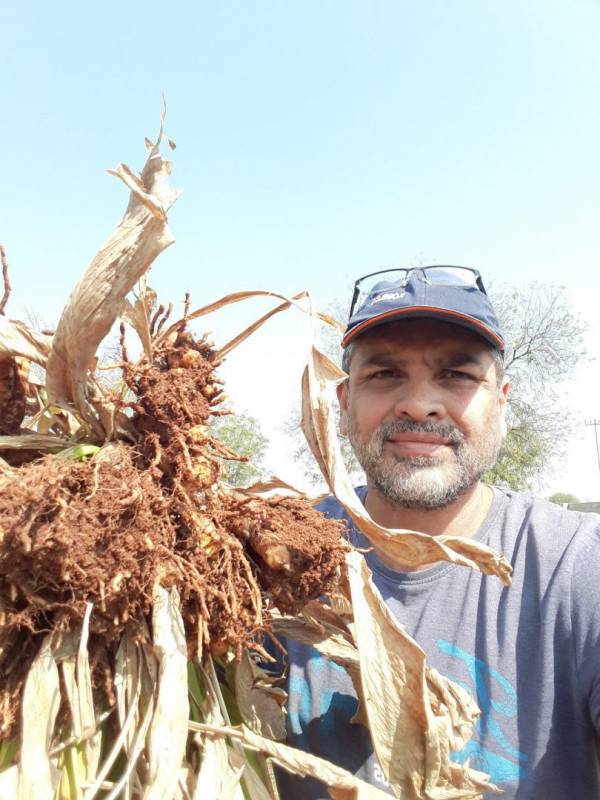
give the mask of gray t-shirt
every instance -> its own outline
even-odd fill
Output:
[[[596,800],[600,799],[600,515],[571,512],[528,495],[495,490],[494,502],[475,539],[503,553],[513,565],[513,585],[506,589],[497,578],[443,562],[421,572],[399,573],[383,565],[373,552],[366,555],[375,583],[394,614],[426,652],[429,664],[473,693],[482,714],[471,742],[452,758],[489,774],[510,800]],[[289,743],[338,763],[381,789],[387,786],[373,753],[366,728],[349,722],[358,706],[350,679],[343,669],[320,656],[315,650],[288,640],[288,727]],[[330,797],[318,781],[279,775],[282,800],[310,800]],[[318,507],[329,516],[346,520],[353,545],[369,546],[335,498],[328,498]],[[366,489],[357,490],[362,500]]]

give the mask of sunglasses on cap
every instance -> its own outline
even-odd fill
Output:
[[[430,265],[432,266],[387,269],[367,274],[356,280],[350,310],[349,317],[352,317],[356,308],[360,306],[374,290],[375,286],[385,282],[403,288],[407,285],[413,273],[418,273],[418,277],[423,283],[436,286],[444,286],[470,288],[478,288],[483,294],[487,294],[479,271],[468,267],[449,265]]]

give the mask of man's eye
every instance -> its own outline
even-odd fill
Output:
[[[382,369],[378,370],[370,375],[371,379],[384,379],[393,377],[397,374],[394,370],[390,369]]]
[[[372,382],[384,381],[393,379],[397,374],[395,370],[391,369],[380,369],[365,373],[364,378],[365,381]]]
[[[468,373],[457,370],[445,370],[442,374],[443,379],[449,379],[455,381],[475,381],[476,379],[474,376]]]

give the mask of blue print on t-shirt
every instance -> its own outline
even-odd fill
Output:
[[[323,737],[320,743],[323,750],[322,755],[332,761],[339,761],[340,737],[333,735],[336,730],[344,730],[350,723],[358,708],[358,701],[354,696],[326,687],[318,696],[319,708],[319,737]],[[307,731],[314,718],[312,706],[313,697],[307,678],[303,674],[290,676],[289,687],[290,700],[288,724],[296,745],[304,749],[311,749]],[[306,664],[306,673],[318,674],[326,669],[346,675],[346,671],[338,665],[326,659],[315,649],[311,648]]]
[[[471,766],[489,774],[493,783],[504,783],[527,777],[527,771],[517,762],[525,762],[529,757],[512,746],[501,727],[498,717],[515,717],[517,696],[513,686],[507,679],[483,661],[467,653],[454,644],[439,640],[437,645],[441,651],[464,664],[474,685],[476,699],[481,711],[481,716],[476,725],[477,734],[483,739],[492,740],[505,755],[496,752],[476,741],[472,740],[460,751],[452,754],[452,759],[463,764],[468,758]],[[496,682],[504,692],[505,698],[504,703],[491,699],[491,681]],[[448,677],[471,692],[472,688],[467,682],[452,676]]]

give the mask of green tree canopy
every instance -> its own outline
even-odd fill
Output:
[[[254,417],[243,413],[218,417],[213,417],[211,421],[211,433],[230,449],[242,456],[246,457],[248,461],[225,460],[224,465],[224,480],[233,486],[240,487],[245,487],[262,478],[265,474],[263,463],[269,441],[261,430],[258,421]]]
[[[524,422],[519,422],[508,429],[508,433],[497,462],[494,468],[484,476],[483,480],[488,483],[503,486],[519,491],[528,490],[540,471],[540,461],[545,451],[545,445],[543,437],[536,431],[534,426]]]
[[[586,355],[583,345],[584,324],[570,306],[563,286],[533,284],[522,288],[510,287],[491,287],[490,296],[506,340],[505,369],[511,381],[507,411],[508,435],[495,468],[485,477],[488,481],[517,490],[532,488],[543,472],[551,469],[552,463],[563,451],[573,428],[573,422],[559,402],[559,388],[572,376],[575,369]]]
[[[561,505],[575,503],[579,503],[582,501],[573,494],[561,492],[558,492],[548,497],[548,501]]]

